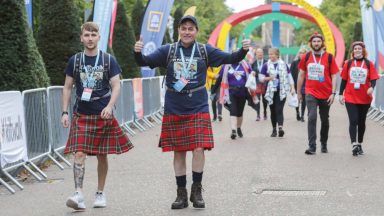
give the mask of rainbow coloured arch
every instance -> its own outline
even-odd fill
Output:
[[[224,49],[226,35],[228,34],[232,26],[234,26],[243,21],[251,18],[265,14],[272,13],[272,7],[270,4],[266,4],[254,8],[248,9],[238,13],[233,14],[224,20],[217,26],[211,34],[208,43],[213,46],[217,46],[219,48]],[[337,64],[340,66],[342,65],[344,58],[345,50],[345,46],[343,37],[339,29],[329,20],[327,20],[329,26],[332,32],[335,41],[336,47],[336,54],[335,59]],[[310,21],[316,23],[315,18],[305,10],[301,8],[295,6],[289,5],[280,5],[280,13],[282,13],[302,18]]]

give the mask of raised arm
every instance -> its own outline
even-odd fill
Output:
[[[242,48],[241,48],[237,51],[232,53],[228,53],[216,48],[210,47],[212,46],[207,45],[207,50],[209,61],[209,65],[212,66],[217,67],[223,64],[231,64],[239,62],[244,59],[244,58],[249,50],[250,44],[250,40],[245,38],[242,42]]]
[[[148,55],[143,55],[142,50],[144,47],[142,36],[140,36],[140,40],[135,42],[134,51],[134,55],[136,63],[140,66],[148,66],[151,68],[162,67],[166,67],[167,56],[169,48],[169,44],[161,47],[157,49],[152,53]]]

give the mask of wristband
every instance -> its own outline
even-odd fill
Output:
[[[62,117],[64,115],[68,115],[69,113],[67,111],[63,111],[62,113]]]

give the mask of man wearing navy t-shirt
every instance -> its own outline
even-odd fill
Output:
[[[181,40],[176,43],[164,45],[148,55],[143,55],[141,51],[144,46],[142,39],[136,42],[135,47],[135,58],[137,63],[141,66],[148,66],[152,68],[159,67],[163,67],[167,69],[166,78],[165,77],[167,90],[165,96],[164,114],[162,122],[162,131],[160,137],[159,147],[165,152],[174,151],[174,169],[176,177],[177,189],[177,198],[170,208],[175,209],[187,208],[188,204],[188,198],[186,187],[186,155],[187,151],[192,151],[193,156],[192,161],[192,175],[193,181],[190,200],[195,208],[205,208],[205,203],[202,196],[202,178],[205,159],[204,150],[211,150],[214,146],[208,103],[208,95],[205,87],[206,77],[206,71],[209,66],[217,67],[223,64],[231,64],[241,61],[245,56],[248,51],[250,44],[250,40],[244,40],[242,48],[238,51],[231,54],[222,51],[211,46],[199,43],[195,40],[198,32],[198,24],[196,18],[192,16],[185,16],[180,19],[178,31]]]

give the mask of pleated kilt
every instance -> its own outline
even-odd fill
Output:
[[[123,132],[115,118],[109,119],[103,119],[98,115],[90,115],[74,114],[72,119],[70,131],[69,136],[64,153],[82,152],[86,153],[90,155],[109,154],[120,154],[129,151],[133,146],[127,135]]]
[[[194,114],[179,115],[171,114],[164,114],[162,122],[161,137],[160,135],[159,147],[161,147],[163,152],[174,151],[191,151],[197,148],[201,148],[209,150],[213,148],[214,144],[211,124],[210,117],[209,113],[198,113]]]

